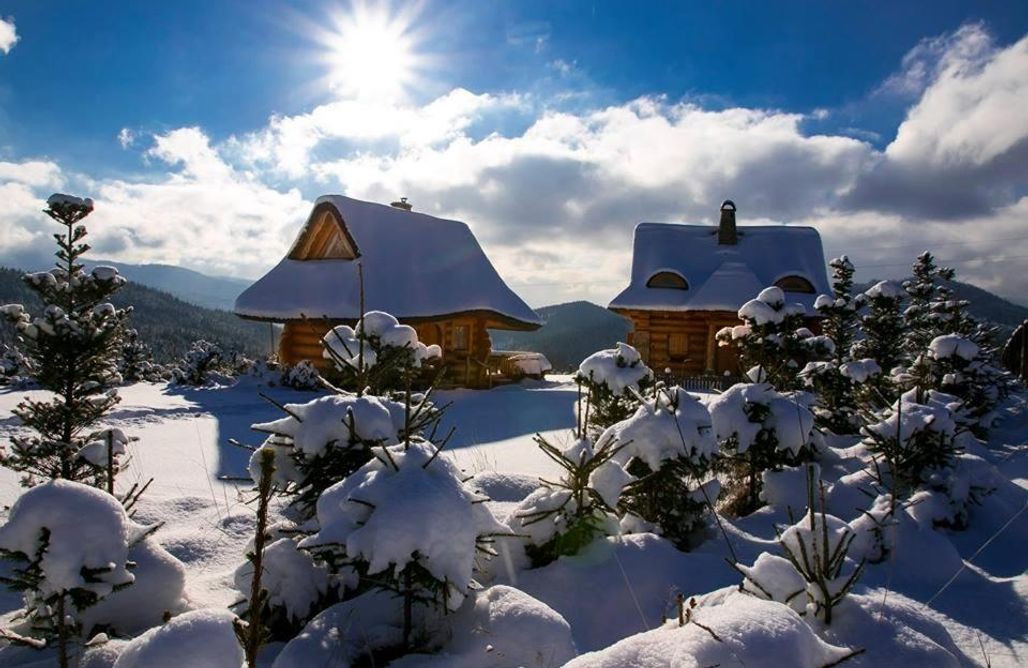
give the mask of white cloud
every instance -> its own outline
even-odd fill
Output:
[[[1010,203],[1028,189],[1028,57],[1028,36],[1005,48],[998,48],[980,25],[968,25],[952,34],[924,43],[909,54],[904,80],[917,80],[922,92],[873,170],[869,170],[848,199],[847,207],[858,210],[868,208],[901,214],[910,219],[967,218],[980,216]]]
[[[3,52],[5,55],[9,53],[19,39],[16,29],[13,17],[4,18],[0,15],[0,52]]]
[[[281,259],[316,194],[333,191],[385,203],[406,194],[418,210],[468,221],[505,279],[534,305],[585,298],[604,303],[628,281],[633,226],[642,220],[714,222],[719,202],[730,197],[738,203],[741,223],[792,222],[818,226],[830,254],[849,253],[865,278],[902,276],[916,253],[930,248],[943,260],[955,260],[959,275],[1007,295],[1028,293],[1028,278],[1013,270],[1028,252],[1025,150],[1028,127],[1021,110],[1028,108],[1028,39],[1001,49],[976,25],[915,48],[900,73],[914,97],[896,139],[884,152],[846,133],[805,135],[806,115],[775,110],[732,107],[715,110],[653,96],[584,111],[544,106],[542,101],[515,94],[477,94],[458,88],[424,105],[341,100],[292,116],[275,116],[261,130],[214,143],[200,127],[179,128],[156,136],[144,155],[158,174],[144,178],[94,181],[66,175],[51,161],[0,163],[0,187],[20,214],[12,246],[32,247],[47,240],[38,211],[42,190],[70,180],[98,200],[90,232],[99,254],[127,261],[169,262],[211,272],[255,276]],[[814,121],[831,111],[815,110]]]
[[[119,132],[117,136],[118,141],[122,149],[127,149],[133,146],[136,139],[136,135],[134,131],[124,126]]]

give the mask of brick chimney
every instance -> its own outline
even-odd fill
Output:
[[[735,218],[736,206],[732,200],[725,200],[721,206],[720,211],[720,220],[718,232],[718,245],[737,245],[736,216]]]
[[[411,211],[413,207],[408,201],[408,197],[402,197],[397,201],[391,202],[390,206],[408,211]]]

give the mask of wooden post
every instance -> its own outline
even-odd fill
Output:
[[[715,343],[716,325],[708,321],[707,328],[707,342],[705,356],[705,369],[707,372],[716,373],[716,352]]]

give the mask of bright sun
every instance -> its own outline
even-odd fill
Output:
[[[408,87],[414,82],[420,60],[414,51],[415,39],[412,31],[413,15],[401,13],[393,15],[381,6],[373,7],[362,3],[354,5],[350,13],[334,18],[334,30],[325,31],[318,39],[327,50],[325,58],[328,69],[328,82],[337,93],[343,96],[374,100],[392,100],[404,95]]]

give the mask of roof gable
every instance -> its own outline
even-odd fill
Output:
[[[315,207],[290,250],[287,257],[296,260],[332,259],[354,260],[361,255],[354,240],[335,206],[327,202],[322,202]]]
[[[787,293],[790,299],[804,304],[810,310],[817,293],[830,293],[820,235],[814,228],[786,225],[738,226],[736,244],[718,244],[718,226],[656,223],[641,223],[635,229],[631,283],[608,306],[617,309],[663,310],[735,311],[764,288],[787,276],[800,276],[815,287],[815,294]],[[690,290],[673,290],[647,287],[648,278],[661,271],[675,271],[689,282]]]
[[[352,321],[360,316],[360,293],[356,259],[362,267],[366,310],[383,310],[403,319],[431,318],[470,312],[484,312],[490,316],[490,326],[533,329],[542,324],[537,314],[503,282],[466,224],[397,208],[334,195],[320,197],[288,254],[279,264],[241,294],[234,309],[241,317],[282,322],[305,317]]]

